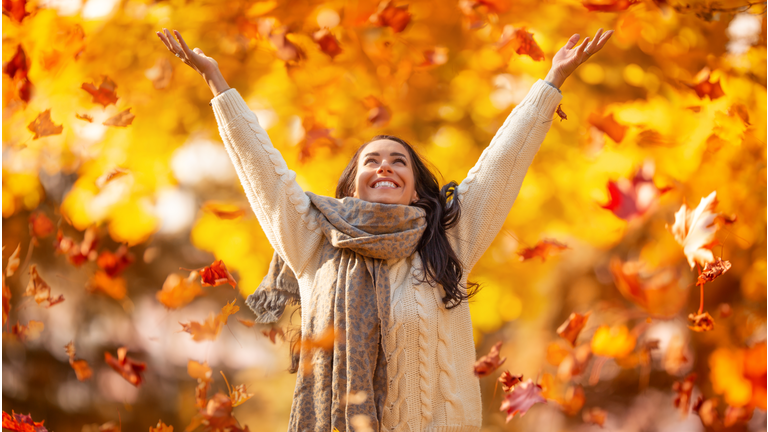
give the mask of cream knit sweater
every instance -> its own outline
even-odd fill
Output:
[[[416,253],[409,257],[388,261],[390,272],[392,328],[388,345],[396,348],[388,367],[389,387],[381,430],[452,432],[481,430],[482,412],[479,380],[473,375],[473,364],[476,359],[469,308],[466,302],[448,311],[443,304],[441,290],[415,282],[414,276],[421,267],[420,256]],[[319,254],[323,237],[308,198],[295,180],[295,172],[288,169],[284,160],[238,92],[233,89],[218,95],[211,101],[221,136],[254,212],[271,244],[295,273],[299,282],[301,299],[309,298],[309,291],[316,273],[323,264]],[[558,90],[539,79],[519,105],[515,107],[456,191],[462,205],[461,220],[448,233],[450,243],[464,267],[464,284],[468,274],[498,233],[519,192],[523,179],[551,124],[555,109],[562,97]]]

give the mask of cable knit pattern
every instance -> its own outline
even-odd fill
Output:
[[[450,310],[445,309],[436,288],[419,284],[413,273],[420,271],[421,261],[416,252],[411,259],[391,264],[390,278],[391,298],[391,319],[386,340],[391,351],[387,353],[388,392],[382,419],[382,427],[388,431],[433,432],[479,432],[482,425],[482,408],[479,382],[472,372],[472,365],[476,359],[469,308],[466,302]],[[313,282],[323,266],[320,248],[322,237],[308,199],[296,181],[296,174],[288,168],[284,160],[237,91],[233,89],[217,95],[211,102],[222,139],[253,210],[271,244],[297,276],[302,304],[311,299]],[[447,234],[450,242],[465,270],[462,282],[499,232],[520,190],[524,177],[552,123],[554,112],[562,96],[556,88],[539,79],[520,103],[514,108],[467,176],[456,189],[456,196],[462,201],[462,218]],[[394,270],[402,265],[407,266],[406,271]],[[308,324],[302,316],[302,329]]]

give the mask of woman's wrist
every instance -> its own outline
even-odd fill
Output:
[[[214,98],[215,97],[226,90],[230,88],[227,83],[223,76],[218,69],[213,71],[202,75],[213,94]]]
[[[559,89],[560,89],[563,83],[564,83],[565,77],[563,77],[561,73],[558,72],[553,69],[550,69],[545,79],[547,81],[552,84]]]

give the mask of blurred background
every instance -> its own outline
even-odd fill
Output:
[[[209,397],[243,383],[252,396],[231,411],[241,426],[260,431],[286,430],[295,378],[288,373],[287,342],[265,336],[243,301],[261,282],[273,252],[248,204],[220,138],[204,80],[168,52],[154,33],[163,28],[179,30],[189,45],[216,59],[229,85],[241,93],[306,191],[333,196],[338,177],[357,147],[378,133],[391,133],[409,141],[440,170],[442,181],[462,181],[511,110],[548,71],[552,57],[573,33],[593,37],[599,27],[616,31],[609,43],[563,84],[562,116],[556,116],[502,230],[469,277],[485,286],[470,303],[478,358],[501,340],[504,365],[482,380],[484,431],[600,431],[596,417],[605,412],[605,431],[766,430],[766,2],[735,1],[619,0],[286,1],[12,0],[3,2],[3,93],[2,196],[3,291],[2,410],[30,415],[54,431],[146,430],[162,421],[180,431],[200,416],[189,361],[206,362],[211,369]],[[697,274],[671,230],[684,203],[692,210],[714,191],[718,202],[708,208],[712,227],[677,224],[732,267],[704,287],[703,308],[715,322],[710,332],[687,320],[701,305]],[[507,422],[497,378],[504,369],[540,383],[548,401]],[[201,322],[233,300],[241,308],[211,340],[195,341],[178,323]],[[221,259],[238,284],[207,287],[186,279],[190,270],[208,266]],[[572,345],[556,332],[573,312],[591,315]],[[132,360],[146,364],[138,386],[131,384]],[[539,245],[539,255],[527,260],[524,251]],[[117,357],[120,346],[128,348],[127,358]],[[289,312],[277,328],[291,325]]]

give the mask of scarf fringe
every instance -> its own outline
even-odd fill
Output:
[[[281,317],[284,312],[286,306],[291,305],[300,304],[300,298],[298,294],[282,290],[275,289],[270,291],[263,290],[260,286],[255,292],[247,297],[245,302],[256,315],[255,322],[262,324],[272,324],[277,322]]]

